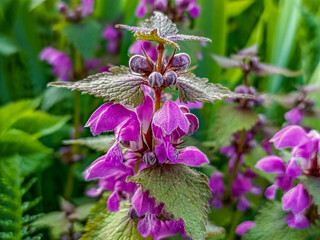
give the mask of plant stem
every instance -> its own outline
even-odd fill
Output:
[[[235,236],[235,231],[238,224],[240,218],[242,214],[240,211],[236,210],[233,215],[232,221],[228,236],[226,239],[227,240],[233,240]]]
[[[158,43],[160,44],[157,47],[158,52],[157,61],[157,71],[161,73],[162,69],[162,63],[163,53],[164,49],[165,49],[163,44],[162,43]]]

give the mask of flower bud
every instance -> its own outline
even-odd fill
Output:
[[[133,220],[135,220],[139,218],[139,217],[135,208],[133,207],[131,207],[128,212],[129,217]]]
[[[191,61],[190,56],[188,54],[184,53],[180,53],[175,55],[172,60],[172,67],[177,71],[182,71],[188,69],[190,65]]]
[[[169,71],[165,73],[164,76],[164,83],[169,86],[171,85],[175,85],[177,81],[178,76],[177,75],[174,71]]]
[[[143,156],[143,160],[145,164],[150,165],[152,165],[156,163],[156,157],[154,153],[152,152],[146,152]]]
[[[141,73],[152,72],[153,68],[153,63],[148,61],[146,58],[140,55],[135,55],[131,57],[129,61],[129,65],[132,71],[136,72],[137,73]]]
[[[149,82],[152,88],[153,87],[160,87],[163,83],[163,75],[162,77],[161,73],[157,72],[152,72],[149,76]]]

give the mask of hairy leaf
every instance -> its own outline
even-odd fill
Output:
[[[180,100],[186,103],[189,102],[193,102],[197,101],[204,102],[213,102],[217,100],[221,100],[224,98],[234,98],[232,99],[238,98],[253,99],[255,96],[245,94],[241,94],[235,93],[226,88],[221,86],[222,85],[216,84],[208,83],[208,79],[197,77],[191,72],[180,75],[177,81],[177,85],[179,89],[179,96]]]
[[[176,164],[172,165],[168,164],[164,164],[143,169],[141,172],[134,176],[129,176],[126,181],[134,181],[141,184],[142,190],[145,191],[149,190],[150,196],[155,198],[158,204],[163,202],[167,211],[172,213],[176,220],[181,219],[184,221],[186,233],[193,239],[203,239],[206,235],[207,216],[209,211],[208,200],[210,194],[210,190],[208,186],[208,180],[206,176],[201,173],[191,169],[183,164]]]
[[[178,34],[178,30],[176,26],[167,16],[160,12],[155,11],[149,20],[148,18],[141,27],[137,27],[124,25],[116,25],[116,27],[121,28],[134,32],[134,35],[140,40],[157,41],[155,42],[166,44],[175,48],[179,49],[178,41],[190,40],[207,41],[211,42],[211,40],[207,38],[190,35]]]
[[[318,206],[318,214],[320,214],[320,194],[319,196],[320,190],[320,179],[315,177],[307,176],[303,176],[302,175],[301,180],[308,192],[313,198],[313,202]]]
[[[258,116],[253,110],[249,109],[242,109],[238,108],[233,104],[229,104],[231,105],[226,105],[221,107],[217,113],[216,128],[215,132],[218,143],[222,145],[226,144],[230,138],[231,135],[243,129],[248,130],[256,124],[258,120]]]
[[[87,222],[85,229],[85,233],[80,240],[90,240],[94,239],[99,240],[142,240],[144,239],[137,230],[137,222],[132,220],[129,216],[128,212],[131,206],[129,202],[120,202],[120,210],[117,212],[111,212],[106,209],[99,215],[95,218]]]
[[[254,221],[257,225],[245,233],[245,239],[250,240],[262,239],[267,240],[276,240],[280,239],[285,240],[298,240],[305,239],[306,234],[307,230],[299,230],[290,228],[286,221],[287,212],[283,211],[282,206],[280,202],[273,201],[266,204],[260,211],[260,212],[256,217]]]
[[[142,84],[147,84],[147,80],[139,75],[132,74],[129,68],[123,66],[119,67],[115,67],[111,69],[112,73],[107,72],[95,74],[88,77],[80,81],[74,82],[52,82],[48,85],[57,87],[66,88],[73,90],[79,90],[83,93],[87,93],[98,97],[102,97],[109,101],[113,100],[120,103],[132,106],[136,106],[142,103],[144,98],[144,93],[142,88]]]
[[[115,139],[115,137],[111,135],[106,135],[108,136],[104,136],[92,137],[76,139],[64,140],[63,143],[67,145],[74,144],[83,145],[88,147],[94,150],[101,151],[107,151],[113,143]]]

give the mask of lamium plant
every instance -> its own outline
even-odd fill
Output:
[[[193,239],[204,239],[207,234],[210,191],[207,176],[189,167],[196,167],[209,162],[205,154],[193,146],[182,146],[184,136],[191,136],[198,128],[199,122],[196,116],[191,113],[186,105],[181,105],[177,103],[212,102],[225,98],[238,99],[254,99],[253,95],[235,93],[217,84],[209,83],[207,79],[196,77],[189,69],[191,62],[188,53],[176,53],[179,49],[178,41],[190,40],[211,41],[208,38],[179,34],[176,25],[167,17],[159,12],[155,12],[153,16],[140,27],[121,25],[116,26],[132,31],[138,40],[157,42],[157,53],[155,62],[142,47],[144,55],[135,55],[130,58],[129,67],[122,66],[111,68],[111,72],[100,73],[76,82],[51,82],[50,86],[60,87],[76,90],[103,98],[107,101],[93,113],[86,124],[94,135],[114,130],[115,140],[107,153],[96,160],[85,170],[84,175],[85,180],[98,180],[99,187],[89,190],[88,195],[97,196],[103,191],[112,191],[107,200],[107,208],[88,221],[83,239],[135,239],[151,238],[158,239],[179,233]],[[165,96],[165,91],[168,87],[179,90],[179,101],[170,101]],[[170,56],[165,56],[165,46],[174,47],[174,53]]]

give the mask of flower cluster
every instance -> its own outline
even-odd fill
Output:
[[[285,192],[282,201],[283,210],[291,211],[287,216],[287,222],[290,227],[300,229],[308,227],[310,222],[307,215],[308,211],[313,208],[312,198],[306,189],[303,183],[299,182],[301,174],[302,175],[312,176],[317,178],[320,177],[320,168],[318,160],[320,137],[319,133],[312,129],[308,134],[302,127],[293,125],[285,128],[280,131],[270,140],[277,149],[287,148],[291,148],[291,157],[287,160],[274,155],[268,156],[260,160],[256,165],[256,167],[265,172],[277,174],[273,185],[268,188],[265,193],[265,196],[270,199],[275,199],[276,191],[279,188]],[[298,180],[298,184],[294,185],[294,179]]]
[[[166,0],[140,0],[135,12],[137,17],[142,18],[146,15],[149,9],[150,9],[151,12],[158,11],[165,13],[170,16],[175,21],[179,21],[183,20],[184,16],[184,15],[187,11],[189,13],[191,18],[198,18],[200,14],[200,7],[201,6],[197,5],[197,0],[176,0],[174,6],[171,6],[170,1]]]
[[[236,93],[245,94],[250,94],[256,97],[253,99],[246,100],[240,99],[236,99],[232,101],[239,103],[238,104],[238,106],[245,109],[245,108],[249,108],[248,109],[260,106],[264,103],[264,99],[263,98],[256,90],[253,86],[249,86],[241,85],[237,87],[236,86],[235,91]]]
[[[94,135],[114,130],[116,140],[107,153],[96,160],[87,168],[84,174],[86,180],[99,179],[99,187],[89,190],[87,194],[91,196],[98,196],[103,190],[113,191],[107,202],[107,206],[110,211],[118,211],[120,200],[128,200],[132,202],[133,207],[129,214],[134,219],[139,219],[138,230],[145,238],[151,234],[154,238],[168,234],[184,233],[183,221],[174,221],[170,213],[166,212],[164,204],[156,206],[154,198],[150,198],[148,192],[142,192],[141,188],[135,183],[126,183],[126,177],[139,173],[143,169],[152,165],[166,163],[170,164],[183,163],[190,166],[197,166],[209,162],[206,156],[195,147],[181,147],[182,137],[193,134],[198,128],[199,123],[197,117],[191,113],[187,107],[172,101],[166,101],[161,108],[157,110],[156,100],[159,104],[159,90],[174,84],[177,80],[177,74],[187,69],[190,64],[190,58],[186,53],[173,55],[167,62],[163,56],[161,69],[157,68],[158,64],[147,56],[136,55],[131,58],[129,64],[132,71],[146,78],[148,85],[144,87],[145,97],[142,104],[131,110],[122,104],[110,102],[103,104],[93,113],[86,124]],[[122,148],[127,149],[124,157]]]
[[[119,44],[121,40],[122,35],[121,32],[117,31],[112,25],[107,25],[104,31],[103,32],[102,37],[108,40],[107,47],[108,52],[112,53],[116,53],[119,49]]]
[[[94,0],[82,0],[81,5],[76,7],[75,9],[69,9],[65,3],[63,2],[59,2],[58,5],[58,10],[63,14],[66,19],[67,20],[71,22],[78,22],[82,20],[84,18],[92,14],[94,5]]]

